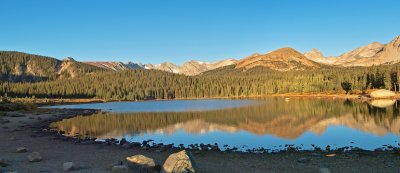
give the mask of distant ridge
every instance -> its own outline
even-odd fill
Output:
[[[377,42],[374,42],[365,46],[360,47],[351,51],[336,57],[323,57],[322,53],[319,54],[317,50],[313,49],[310,51],[303,54],[309,59],[316,62],[330,65],[335,66],[351,67],[360,66],[364,66],[364,67],[376,65],[387,64],[392,64],[400,62],[400,36],[398,36],[390,42],[386,44],[382,44]]]
[[[208,62],[203,62],[194,60],[186,62],[181,66],[175,64],[170,62],[166,62],[159,64],[145,64],[129,62],[127,64],[120,62],[84,62],[84,63],[108,70],[119,71],[133,69],[149,69],[160,70],[164,71],[178,74],[182,74],[190,76],[197,75],[201,73],[206,71],[211,70],[229,65],[235,64],[237,60],[233,59],[228,59],[212,63]]]
[[[0,51],[0,81],[17,82],[36,82],[49,80],[53,80],[61,78],[73,78],[77,76],[89,74],[104,70],[100,68],[89,65],[76,61],[70,57],[64,58],[63,60],[59,60],[54,58],[43,56],[19,52],[13,51]]]

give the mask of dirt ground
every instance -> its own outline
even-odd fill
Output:
[[[111,167],[120,161],[124,161],[126,157],[138,154],[142,154],[154,159],[156,163],[162,165],[170,153],[178,152],[172,149],[163,152],[159,152],[136,149],[126,149],[117,145],[90,144],[80,143],[76,143],[72,140],[62,140],[55,138],[53,134],[42,132],[48,123],[55,120],[81,114],[88,114],[87,110],[39,109],[33,112],[7,112],[5,116],[0,114],[0,160],[4,159],[9,165],[0,169],[4,172],[9,171],[16,171],[19,173],[44,173],[63,172],[63,162],[73,162],[80,168],[72,172],[93,172],[98,173],[107,172],[111,172]],[[391,151],[377,152],[359,152],[337,153],[334,156],[328,155],[333,153],[312,151],[304,152],[284,152],[269,154],[205,151],[193,152],[194,159],[198,168],[198,172],[208,173],[217,172],[221,173],[224,172],[230,173],[235,172],[307,172],[307,173],[328,171],[333,173],[338,172],[353,172],[357,173],[362,172],[400,172],[400,153]],[[32,152],[39,152],[43,158],[42,161],[33,163],[28,161],[27,156]],[[15,152],[18,147],[25,147],[28,151],[24,153],[17,153]]]

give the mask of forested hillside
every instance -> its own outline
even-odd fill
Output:
[[[75,61],[72,59],[68,58],[62,61],[54,58],[24,53],[11,51],[0,51],[0,81],[15,82],[28,82],[49,81],[61,78],[66,78],[78,76],[89,73],[100,71],[104,71],[103,69],[79,62]]]
[[[145,70],[141,69],[116,72],[100,72],[95,75],[87,76],[82,76],[71,79],[67,78],[47,82],[31,83],[18,83],[4,82],[0,84],[0,94],[14,97],[59,98],[97,98],[129,100],[156,99],[193,98],[222,97],[257,96],[270,94],[289,93],[310,93],[315,92],[344,93],[346,89],[349,92],[362,92],[368,89],[375,88],[385,88],[398,91],[399,83],[399,64],[382,66],[342,68],[329,68],[300,71],[294,71],[280,72],[261,67],[252,68],[245,71],[229,66],[217,69],[198,76],[186,76],[155,70]]]

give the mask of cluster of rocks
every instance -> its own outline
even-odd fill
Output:
[[[43,161],[43,159],[40,153],[38,152],[32,152],[27,155],[27,161],[32,162],[39,162]],[[78,170],[79,167],[76,166],[75,163],[71,162],[65,162],[63,165],[63,170],[65,171],[69,171]],[[13,172],[5,169],[5,168],[10,165],[10,162],[4,159],[0,159],[0,172]],[[15,153],[26,153],[29,151],[24,147],[18,147],[15,151]]]
[[[33,152],[27,155],[27,160],[30,162],[38,162],[42,161],[42,158],[39,152]],[[10,164],[10,162],[8,160],[4,159],[0,159],[0,172],[13,172],[6,169]],[[25,153],[29,151],[24,147],[18,147],[15,151],[15,153]]]
[[[114,165],[111,169],[113,173],[127,173],[131,170],[135,172],[146,173],[152,173],[156,172],[167,173],[193,173],[197,172],[197,166],[194,161],[193,157],[189,151],[188,153],[185,149],[181,151],[170,155],[162,166],[156,164],[154,160],[150,158],[143,155],[136,155],[126,158],[127,164],[125,165],[121,163],[117,165]]]

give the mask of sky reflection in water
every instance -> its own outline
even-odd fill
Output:
[[[400,133],[400,116],[396,101],[382,101],[378,103],[355,102],[338,99],[307,99],[293,98],[288,101],[282,98],[268,98],[260,100],[204,100],[195,103],[197,108],[207,107],[200,111],[178,112],[183,110],[182,105],[190,107],[194,102],[184,100],[176,101],[148,102],[146,107],[141,108],[142,113],[108,113],[82,117],[76,117],[51,124],[52,127],[66,132],[70,135],[77,133],[101,139],[110,138],[125,138],[129,141],[140,142],[144,140],[153,139],[157,143],[161,142],[165,144],[173,143],[177,145],[182,144],[186,145],[199,143],[210,144],[218,143],[220,147],[226,144],[230,146],[250,148],[262,147],[272,149],[278,149],[287,144],[293,144],[304,149],[311,149],[311,143],[324,148],[327,144],[334,148],[348,146],[354,146],[371,150],[381,147],[386,144],[397,146]],[[126,102],[116,102],[114,103],[104,103],[114,111],[118,111]],[[164,109],[169,104],[169,112],[149,112],[151,111]],[[228,106],[223,109],[215,110],[215,106]],[[146,102],[132,102],[128,104],[141,104]],[[86,109],[91,104],[85,104]]]

